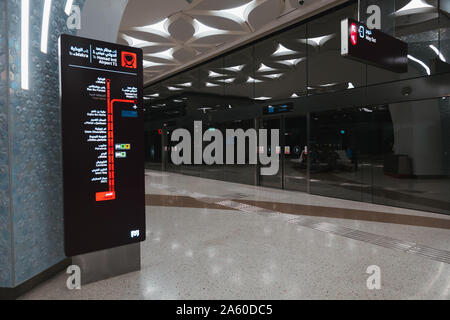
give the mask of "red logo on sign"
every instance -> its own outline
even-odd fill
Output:
[[[355,45],[357,44],[358,35],[357,28],[356,24],[354,23],[351,24],[350,33],[350,39],[352,44]]]
[[[122,67],[134,69],[138,68],[137,67],[137,57],[136,53],[134,53],[123,51],[121,55]]]

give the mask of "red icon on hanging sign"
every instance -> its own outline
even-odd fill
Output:
[[[358,34],[357,28],[356,24],[352,23],[351,26],[350,39],[352,44],[355,45],[357,44]]]

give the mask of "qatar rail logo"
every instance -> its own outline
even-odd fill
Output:
[[[121,63],[122,67],[126,68],[135,69],[137,68],[137,57],[136,53],[122,51],[121,56]]]

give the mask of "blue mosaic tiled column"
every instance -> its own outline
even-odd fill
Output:
[[[6,1],[0,1],[0,287],[10,287],[12,284],[12,252],[11,241],[12,243],[11,226],[10,194],[9,173],[9,166],[8,147],[9,143],[8,130],[8,60],[7,51],[8,53],[7,37],[7,22]]]
[[[63,236],[60,117],[58,60],[58,39],[61,33],[75,34],[77,30],[68,30],[64,8],[66,1],[54,0],[51,8],[48,49],[47,54],[41,52],[40,47],[43,9],[44,0],[30,0],[29,55],[29,90],[21,90],[21,0],[0,0],[0,196],[0,287],[15,287],[66,258],[63,251]],[[83,7],[85,0],[75,0],[73,4]],[[9,69],[9,82],[6,78]]]

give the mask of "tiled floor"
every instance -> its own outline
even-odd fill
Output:
[[[190,207],[170,206],[147,206],[148,240],[142,244],[142,271],[83,286],[81,290],[69,291],[66,287],[67,274],[62,273],[25,295],[24,299],[267,299],[413,299],[417,298],[450,299],[450,265],[415,254],[408,253],[322,231],[292,223],[293,218],[302,218],[301,213],[268,215],[247,212],[250,210],[213,209],[208,205],[228,199],[268,201],[326,207],[334,207],[376,212],[450,220],[448,216],[307,195],[300,193],[241,185],[174,174],[148,171],[146,178],[147,194],[187,197],[191,198]],[[450,230],[446,228],[435,228],[348,219],[308,216],[307,218],[403,241],[408,241],[443,250],[450,250]],[[366,268],[375,264],[381,268],[381,290],[368,290]]]

